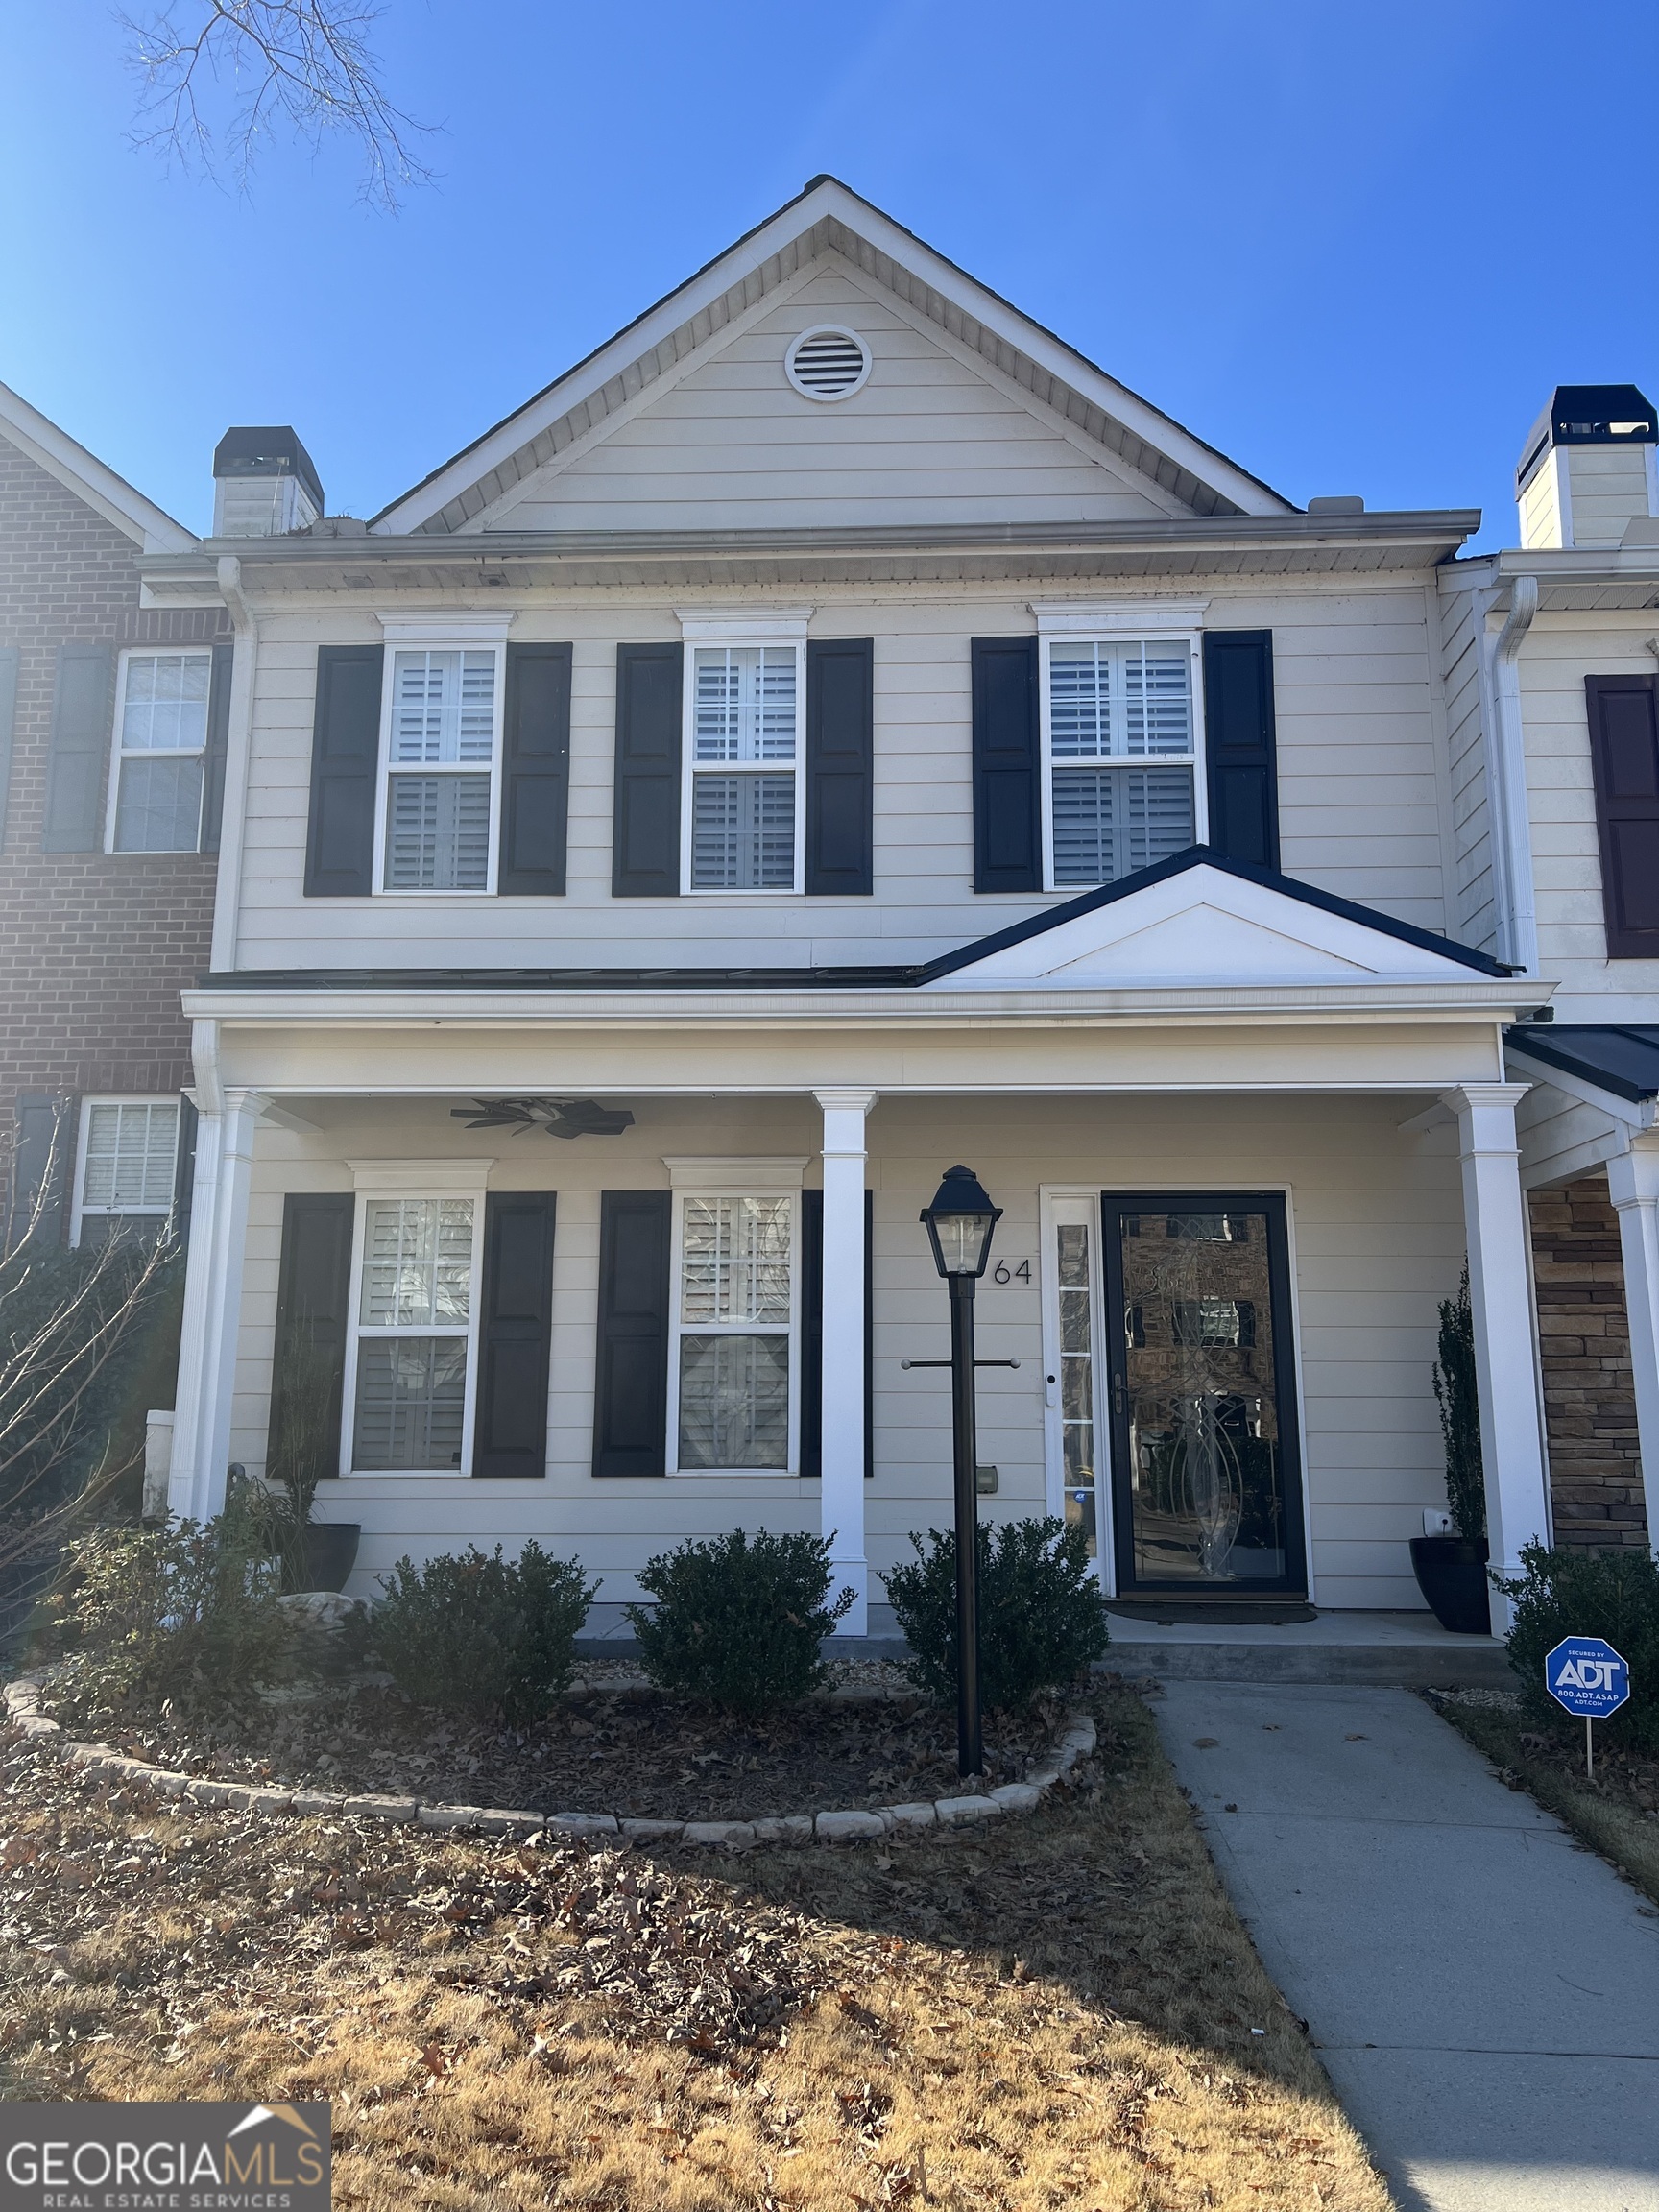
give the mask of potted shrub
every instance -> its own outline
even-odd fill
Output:
[[[1487,1559],[1488,1555],[1483,1474],[1468,1270],[1465,1266],[1456,1298],[1439,1303],[1438,1351],[1432,1377],[1445,1447],[1447,1502],[1454,1533],[1413,1538],[1409,1546],[1415,1576],[1423,1596],[1442,1626],[1454,1632],[1490,1634]]]
[[[360,1523],[319,1523],[312,1518],[318,1483],[338,1469],[340,1419],[338,1378],[334,1363],[318,1344],[308,1315],[301,1315],[285,1351],[272,1426],[272,1444],[267,1469],[273,1514],[273,1547],[282,1558],[284,1591],[342,1591],[355,1562],[361,1532]]]

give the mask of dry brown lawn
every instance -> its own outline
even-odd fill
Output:
[[[958,2212],[1384,2212],[1388,2197],[1223,1896],[1138,1697],[1108,1688],[1097,1700],[1102,1754],[1070,1800],[1042,1814],[930,1840],[724,1857],[522,1845],[339,1821],[272,1821],[174,1808],[98,1783],[12,1739],[4,1776],[0,2063],[10,2097],[332,2099],[337,2203],[376,2212],[485,2204],[617,2212],[825,2212],[924,2202]]]

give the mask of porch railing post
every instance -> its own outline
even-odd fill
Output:
[[[1619,1220],[1640,1455],[1649,1550],[1659,1555],[1659,1144],[1651,1138],[1633,1141],[1626,1151],[1608,1161],[1609,1191]]]
[[[830,1545],[834,1592],[851,1586],[855,1601],[837,1625],[836,1634],[862,1637],[868,1633],[868,1568],[865,1551],[866,1384],[865,1380],[866,1162],[865,1118],[877,1095],[874,1091],[837,1088],[815,1092],[823,1114],[823,1224],[821,1529]]]
[[[1444,1094],[1444,1101],[1457,1116],[1491,1569],[1507,1579],[1521,1575],[1520,1551],[1530,1542],[1548,1543],[1550,1525],[1531,1303],[1527,1216],[1520,1178],[1515,1106],[1529,1085],[1491,1083],[1466,1085]],[[1509,1604],[1494,1590],[1490,1594],[1493,1633],[1503,1635],[1509,1625]]]

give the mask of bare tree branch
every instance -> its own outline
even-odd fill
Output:
[[[328,132],[355,138],[364,158],[359,196],[369,204],[395,213],[402,192],[432,182],[433,172],[418,156],[418,146],[433,130],[394,106],[381,86],[379,62],[367,38],[384,9],[373,0],[169,0],[149,17],[117,16],[131,42],[130,57],[144,84],[132,143],[247,188],[263,144],[283,125],[316,150]],[[209,118],[222,87],[228,109],[216,130]]]

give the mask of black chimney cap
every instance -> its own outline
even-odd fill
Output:
[[[1516,477],[1517,497],[1530,479],[1547,451],[1554,446],[1580,444],[1659,444],[1659,412],[1633,383],[1557,387],[1528,435]]]
[[[294,475],[305,487],[320,514],[325,510],[324,492],[314,465],[291,425],[233,426],[227,431],[214,451],[213,466],[214,478]]]

